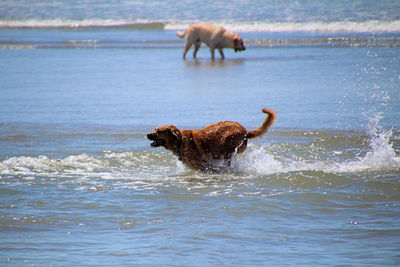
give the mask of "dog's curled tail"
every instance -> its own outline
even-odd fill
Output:
[[[263,113],[268,114],[268,115],[261,126],[261,127],[255,130],[249,131],[247,133],[247,137],[248,139],[258,137],[260,137],[267,132],[270,126],[275,122],[277,115],[274,110],[263,108],[262,111]]]
[[[184,38],[186,34],[186,30],[185,32],[176,32],[176,35],[180,38]]]

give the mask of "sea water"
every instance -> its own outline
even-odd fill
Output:
[[[59,265],[198,266],[302,266],[318,265],[383,266],[400,264],[400,25],[398,1],[304,1],[201,1],[94,2],[48,1],[1,1],[0,10],[0,265]],[[248,129],[258,128],[264,119],[263,107],[275,109],[278,120],[264,137],[250,140],[246,152],[233,158],[232,167],[220,173],[203,173],[188,169],[171,153],[161,148],[151,148],[145,135],[159,125],[172,124],[182,129],[196,129],[221,120],[237,121]],[[190,51],[186,60],[182,60],[183,42],[174,33],[197,21],[214,23],[240,33],[248,49],[240,54],[225,48],[226,60],[210,60],[209,50],[203,45],[196,60],[192,60]]]

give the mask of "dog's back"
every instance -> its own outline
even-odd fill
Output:
[[[246,149],[247,143],[246,135],[247,131],[243,126],[238,123],[229,121],[223,121],[210,125],[198,130],[182,130],[183,141],[182,145],[187,150],[182,157],[183,162],[196,168],[212,167],[216,164],[223,166],[229,166],[231,157],[236,153],[241,153]]]
[[[223,29],[224,28],[208,24],[202,23],[195,23],[197,24],[193,24],[187,28],[184,34],[184,37],[187,43],[193,44],[197,42],[201,42],[205,43],[209,46],[210,46],[212,37],[213,37],[216,32]],[[180,35],[176,34],[179,36],[182,36],[180,33]]]
[[[223,151],[222,153],[233,152],[243,142],[241,141],[245,139],[247,131],[241,124],[235,122],[227,121],[223,121],[205,127],[197,131],[196,135],[201,141],[203,147],[209,151],[213,153],[219,153]]]
[[[219,29],[223,29],[224,28],[204,23],[196,23],[191,25],[184,31],[186,32],[176,32],[176,35],[181,38],[192,38],[193,36],[201,39],[200,41],[204,42],[209,41],[209,40],[214,33]]]

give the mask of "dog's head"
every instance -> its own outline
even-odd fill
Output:
[[[176,127],[172,125],[164,125],[166,126],[161,126],[157,127],[154,131],[148,134],[147,133],[147,138],[152,141],[153,141],[150,145],[153,147],[158,147],[162,146],[166,148],[175,152],[176,152],[181,142],[182,136],[180,130]]]
[[[243,39],[239,36],[241,35],[235,34],[234,38],[233,39],[233,48],[235,52],[240,52],[246,50],[246,48],[245,48]]]

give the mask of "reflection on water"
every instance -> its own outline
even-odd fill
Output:
[[[247,59],[228,59],[230,58],[212,60],[210,59],[205,58],[199,59],[193,59],[188,57],[188,59],[184,60],[185,62],[185,66],[189,67],[206,68],[216,68],[227,67],[232,66],[243,65],[244,63]]]

